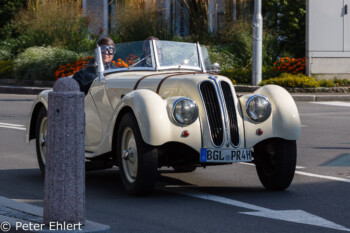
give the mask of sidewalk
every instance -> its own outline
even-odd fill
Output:
[[[110,233],[110,226],[104,225],[86,220],[84,225],[78,224],[72,224],[71,228],[68,227],[69,223],[61,224],[52,221],[52,225],[48,226],[43,225],[43,209],[39,207],[24,203],[11,200],[0,196],[0,232],[20,232],[25,233],[32,232],[49,233],[47,232],[70,233],[79,232],[83,233],[87,232],[96,233]],[[73,226],[75,229],[74,231]]]
[[[327,92],[309,93],[305,92],[302,88],[299,88],[300,93],[291,93],[295,101],[306,101],[310,102],[315,101],[350,101],[350,92],[342,92],[344,88],[340,88],[337,92],[336,88],[332,88],[332,92]],[[0,94],[20,94],[35,95],[39,94],[42,90],[52,89],[49,87],[40,87],[24,86],[4,85],[0,85]],[[237,95],[241,95],[245,94],[250,93],[260,87],[256,86],[244,86],[236,85],[235,88]]]

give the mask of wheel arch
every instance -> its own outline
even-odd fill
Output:
[[[36,138],[35,132],[36,128],[36,124],[39,112],[42,107],[46,108],[44,104],[42,102],[38,102],[34,107],[30,118],[30,122],[28,124],[29,129],[28,130],[28,134],[27,141],[29,142],[31,140]]]
[[[244,124],[245,137],[246,147],[250,148],[265,140],[273,138],[281,138],[287,140],[297,140],[301,135],[301,124],[298,110],[295,102],[291,95],[282,87],[275,85],[268,85],[258,89],[252,94],[244,95],[239,99],[241,107]],[[270,117],[266,121],[258,123],[251,121],[248,117],[245,109],[248,99],[254,95],[262,95],[268,98],[272,106],[272,112]],[[259,129],[263,130],[263,134],[258,134],[257,131]]]

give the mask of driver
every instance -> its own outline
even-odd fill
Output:
[[[88,65],[73,75],[73,79],[75,79],[78,83],[80,87],[80,91],[85,93],[86,96],[93,81],[97,76],[95,67],[96,67],[94,58]],[[115,45],[112,39],[107,37],[103,37],[98,41],[97,45],[100,46],[102,55],[102,62],[103,60],[105,70],[110,70],[108,69],[116,68],[113,63],[113,58],[116,52]]]

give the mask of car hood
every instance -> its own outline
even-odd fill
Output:
[[[106,77],[106,88],[108,93],[108,90],[116,89],[123,90],[123,95],[134,90],[142,89],[146,89],[154,91],[158,94],[164,99],[175,96],[185,96],[189,97],[193,96],[196,100],[199,96],[198,87],[199,83],[209,79],[211,75],[207,73],[203,73],[187,71],[175,71],[171,72],[126,72],[115,74],[111,74]],[[230,83],[230,80],[223,76],[216,76],[219,81],[224,80]]]

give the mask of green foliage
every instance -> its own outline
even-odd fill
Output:
[[[337,85],[331,80],[323,79],[322,80],[318,80],[319,85],[322,87],[333,87]]]
[[[184,0],[184,5],[188,12],[188,14],[191,20],[190,21],[189,29],[191,33],[191,37],[192,41],[197,41],[204,42],[211,38],[214,35],[211,35],[208,31],[208,1],[206,0]]]
[[[251,66],[252,62],[252,25],[246,22],[241,21],[234,24],[229,24],[226,29],[220,35],[222,43],[225,44],[227,50],[235,56],[235,64],[244,67]],[[263,34],[263,65],[272,65],[276,59],[278,55],[279,51],[276,43],[277,39],[277,35],[271,31],[265,30]]]
[[[334,84],[337,86],[350,86],[350,80],[348,79],[339,79],[335,77],[333,80]]]
[[[295,0],[291,1],[283,0],[263,0],[263,14],[265,15],[264,20],[264,27],[276,31],[280,37],[281,40],[279,44],[280,50],[284,52],[284,57],[288,54],[292,54],[292,57],[304,57],[305,51],[305,28],[306,6],[306,0]]]
[[[96,38],[92,38],[81,15],[81,6],[79,1],[70,0],[60,1],[56,0],[35,2],[35,1],[29,1],[29,7],[24,10],[19,10],[12,24],[13,29],[17,36],[6,40],[6,42],[11,48],[11,50],[15,55],[24,51],[24,49],[35,46],[53,46],[75,51],[80,52],[91,50],[93,49],[96,43]]]
[[[219,63],[221,67],[221,71],[222,70],[232,69],[236,67],[235,62],[236,58],[235,57],[231,52],[227,50],[227,46],[219,45],[217,46],[206,46],[208,50],[209,57],[212,64],[215,63]]]
[[[10,25],[12,20],[14,16],[18,11],[26,6],[27,0],[0,0],[0,39],[4,39],[10,35],[12,31],[12,29]]]
[[[10,79],[12,78],[13,68],[13,62],[10,60],[4,60],[0,61],[0,79]]]
[[[112,36],[115,42],[120,42],[141,41],[146,39],[147,37],[152,36],[158,37],[160,39],[171,39],[172,35],[169,30],[167,25],[164,24],[158,16],[156,8],[153,5],[148,8],[144,7],[139,1],[133,0],[125,1],[121,4],[119,4],[117,10],[116,15],[116,19],[118,23],[118,28],[116,31],[112,32]]]
[[[81,57],[83,57],[86,55],[58,48],[46,47],[31,47],[20,53],[14,61],[14,75],[15,79],[20,80],[39,80],[54,81],[54,72],[58,69],[60,65],[74,62]]]
[[[11,59],[12,55],[11,54],[11,50],[9,48],[5,47],[2,47],[1,45],[0,50],[0,61],[7,60]]]
[[[320,85],[321,84],[312,77],[306,76],[301,74],[295,75],[287,73],[282,73],[279,77],[267,79],[268,80],[263,80],[259,85],[264,86],[262,85],[275,84],[284,87],[300,87],[304,88],[313,87],[319,87]]]
[[[221,71],[220,74],[221,75],[228,77],[234,84],[251,84],[252,73],[251,69],[234,68],[230,68]]]
[[[274,84],[279,85],[283,87],[299,87],[306,88],[327,87],[349,86],[350,86],[350,80],[348,79],[339,79],[335,78],[332,80],[323,79],[319,80],[316,80],[312,77],[306,76],[302,74],[293,75],[293,74],[286,73],[282,73],[279,77],[272,78],[262,81],[259,85],[264,86],[262,85]]]
[[[15,58],[17,54],[24,51],[26,48],[30,47],[35,46],[36,43],[33,41],[31,39],[28,35],[22,35],[15,38],[9,38],[0,42],[0,48],[4,50],[9,52],[9,58]]]

